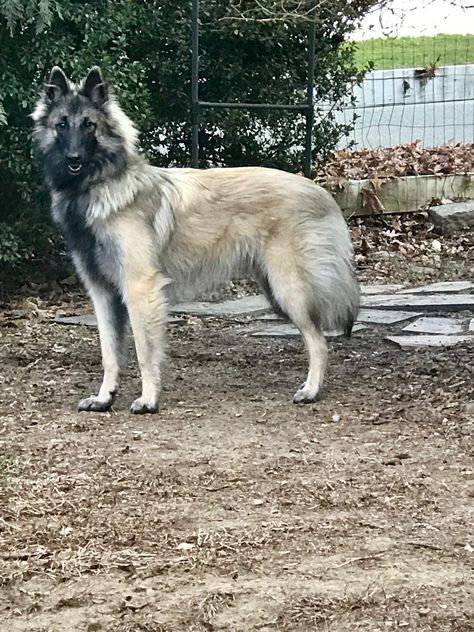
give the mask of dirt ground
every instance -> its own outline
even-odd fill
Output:
[[[10,275],[1,289],[0,322],[0,632],[136,632],[365,631],[466,632],[474,630],[474,346],[466,344],[447,349],[401,351],[383,340],[390,327],[359,331],[349,340],[333,341],[323,399],[308,407],[294,407],[290,398],[306,374],[302,342],[294,339],[255,339],[246,334],[246,320],[189,319],[171,328],[161,412],[157,416],[132,417],[127,408],[139,391],[137,368],[132,358],[113,412],[105,414],[75,413],[78,400],[96,389],[102,375],[96,331],[54,324],[54,316],[88,310],[69,269],[55,280],[46,280],[39,267],[27,283]],[[474,254],[472,232],[448,238],[436,235],[424,214],[403,218],[375,218],[352,223],[359,279],[367,283],[418,283],[471,278]],[[222,296],[229,298],[255,291],[252,283],[232,285]]]
[[[460,345],[447,350],[399,350],[383,340],[388,328],[360,331],[349,340],[333,341],[324,394],[320,402],[300,408],[291,403],[292,394],[304,378],[305,358],[300,340],[254,339],[244,333],[245,322],[191,319],[171,329],[161,412],[157,416],[132,417],[127,410],[139,387],[136,364],[132,361],[114,410],[106,414],[76,413],[77,401],[98,386],[101,370],[96,331],[54,324],[45,314],[6,313],[0,327],[0,631],[5,632],[132,632],[368,631],[466,632],[474,629],[474,490],[473,345]],[[52,303],[49,314],[61,311]]]

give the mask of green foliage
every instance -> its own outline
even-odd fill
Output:
[[[371,61],[376,69],[407,68],[423,68],[434,64],[438,66],[474,63],[474,35],[461,35],[439,34],[434,36],[407,37],[391,38],[376,38],[357,42],[356,57],[356,65],[362,69]]]
[[[12,266],[18,263],[25,258],[25,251],[24,246],[18,234],[14,229],[14,228],[4,223],[0,223],[0,264]]]
[[[103,0],[0,0],[0,221],[16,230],[20,226],[29,227],[22,235],[20,249],[5,250],[15,259],[15,252],[39,253],[39,235],[43,235],[42,244],[48,246],[50,230],[46,194],[42,189],[30,142],[31,126],[28,115],[32,111],[41,85],[53,65],[59,64],[74,81],[80,79],[92,65],[99,64],[115,88],[122,105],[140,129],[142,145],[154,163],[160,165],[190,165],[191,103],[191,3],[172,0]],[[304,100],[307,65],[306,51],[308,20],[270,21],[235,19],[231,3],[226,0],[201,0],[200,53],[200,96],[201,100],[298,103]],[[291,170],[300,170],[303,149],[304,121],[293,113],[225,111],[205,112],[200,125],[201,165],[266,165]],[[321,157],[331,150],[347,127],[335,124],[334,115],[348,92],[348,81],[357,75],[353,46],[340,46],[353,22],[327,11],[318,18],[315,64],[315,89],[319,100],[333,104],[332,111],[317,109],[315,120],[314,157]],[[365,8],[372,0],[360,0],[360,6]]]
[[[46,27],[50,26],[54,16],[61,16],[61,0],[0,0],[0,16],[2,16],[11,35],[13,36],[16,28],[21,21],[35,21],[37,33],[41,33]]]

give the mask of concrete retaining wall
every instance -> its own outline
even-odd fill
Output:
[[[433,198],[442,199],[474,199],[474,172],[464,175],[436,176],[432,175],[403,177],[390,180],[384,183],[376,193],[385,210],[378,212],[391,213],[399,213],[416,211],[429,206]],[[363,205],[363,195],[361,191],[364,187],[372,189],[369,180],[347,181],[341,190],[329,190],[342,209],[346,217],[378,214],[371,207]]]

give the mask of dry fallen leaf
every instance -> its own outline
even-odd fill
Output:
[[[333,189],[340,188],[347,179],[360,180],[369,179],[373,185],[374,190],[378,190],[385,180],[392,178],[417,175],[443,175],[455,173],[467,173],[474,172],[474,144],[449,143],[443,146],[424,148],[420,146],[420,140],[393,147],[369,149],[367,148],[352,152],[344,151],[334,152],[326,162],[317,164],[313,167],[312,177],[319,184]]]
[[[192,550],[194,547],[195,549],[195,544],[187,542],[183,542],[179,544],[176,547],[177,550],[185,550],[183,551]]]
[[[363,199],[362,204],[365,207],[370,207],[372,211],[382,212],[386,209],[383,204],[375,192],[375,188],[371,182],[368,187],[364,187],[361,189],[362,199]]]

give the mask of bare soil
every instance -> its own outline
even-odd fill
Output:
[[[300,340],[254,339],[244,333],[245,322],[191,319],[170,329],[168,361],[160,414],[134,418],[127,409],[139,388],[136,364],[131,362],[114,410],[105,414],[75,413],[76,402],[99,385],[101,370],[96,331],[54,324],[46,313],[5,313],[0,328],[0,631],[5,632],[133,632],[366,631],[467,632],[474,629],[474,488],[473,345],[460,345],[447,350],[399,350],[383,340],[389,328],[360,331],[348,341],[334,341],[322,400],[306,407],[295,407],[290,399],[306,373],[304,351]],[[64,307],[50,304],[50,316]]]

